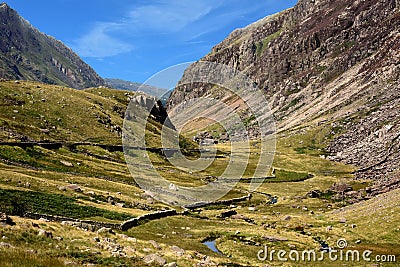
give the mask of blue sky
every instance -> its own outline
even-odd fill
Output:
[[[243,27],[266,16],[294,6],[297,1],[293,0],[255,0],[251,1],[235,0],[201,0],[197,1],[171,0],[132,1],[124,0],[107,1],[101,0],[58,0],[54,1],[46,0],[29,1],[23,0],[8,0],[7,3],[41,31],[53,36],[63,42],[75,51],[103,77],[112,78],[118,78],[138,82],[143,82],[156,73],[175,64],[198,60],[209,52],[211,48],[223,40],[234,29]]]

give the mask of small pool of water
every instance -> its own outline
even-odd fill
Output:
[[[211,250],[221,255],[223,255],[223,253],[217,249],[215,244],[216,240],[215,239],[213,240],[208,240],[202,243],[205,245]]]
[[[270,200],[269,200],[268,204],[274,204],[278,203],[278,197],[276,196],[269,195]]]

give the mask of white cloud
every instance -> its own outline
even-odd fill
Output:
[[[89,32],[83,36],[78,39],[71,45],[74,49],[80,56],[87,57],[102,58],[116,55],[127,52],[132,51],[134,47],[130,44],[116,38],[111,35],[111,33],[124,26],[116,23],[99,23]]]
[[[210,1],[188,1],[174,0],[170,1],[160,2],[149,5],[138,7],[133,10],[129,13],[129,19],[131,24],[138,25],[143,30],[150,30],[165,33],[169,33],[178,31],[185,27],[189,24],[201,18],[209,13],[216,6]]]
[[[217,30],[233,22],[239,15],[243,16],[266,4],[263,1],[250,7],[236,9],[239,0],[211,0],[193,1],[171,0],[156,0],[147,2],[147,4],[137,5],[126,12],[125,16],[116,21],[95,23],[91,30],[73,42],[70,46],[80,55],[84,57],[103,58],[113,56],[131,51],[142,46],[159,41],[151,38],[151,36],[166,35],[174,42],[180,43],[197,42],[201,43],[200,37]],[[214,11],[217,14],[206,16]]]
[[[71,47],[81,56],[86,57],[101,58],[113,56],[131,51],[135,48],[131,43],[137,38],[143,38],[143,34],[167,34],[174,33],[179,31],[191,23],[203,17],[209,13],[215,5],[211,0],[194,2],[175,0],[170,1],[159,1],[148,4],[135,7],[127,12],[126,16],[118,21],[112,22],[99,22],[95,24],[91,30],[84,35],[72,42]]]

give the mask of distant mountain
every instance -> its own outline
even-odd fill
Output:
[[[141,91],[145,93],[156,97],[161,99],[162,100],[167,100],[171,92],[165,89],[157,87],[139,83],[127,81],[119,79],[106,78],[105,80],[108,86],[112,88],[123,90],[133,91],[135,92],[140,90]]]
[[[105,85],[104,80],[88,65],[79,58],[79,56],[61,42],[48,35],[42,33],[33,27],[29,22],[24,19],[14,10],[9,7],[5,2],[0,5],[0,78],[10,79],[40,81],[45,83],[52,84],[63,85],[79,89],[98,86]]]

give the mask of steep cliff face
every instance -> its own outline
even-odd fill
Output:
[[[18,79],[39,81],[51,84],[55,84],[64,85],[79,89],[104,85],[105,83],[94,70],[79,58],[73,51],[57,40],[40,32],[31,26],[28,22],[18,15],[16,11],[10,8],[6,3],[0,4],[0,78],[9,79]]]
[[[336,0],[300,0],[295,7],[256,22],[245,28],[236,30],[226,39],[212,50],[203,60],[226,64],[248,74],[266,94],[278,124],[278,131],[282,133],[295,130],[299,127],[312,127],[317,125],[335,128],[335,138],[328,148],[332,159],[354,164],[360,168],[357,176],[384,180],[400,167],[399,153],[400,117],[399,111],[400,105],[400,10],[399,2],[394,0],[358,0],[354,1]],[[180,85],[172,94],[168,103],[170,108],[188,99],[208,94],[211,87],[204,85]]]

